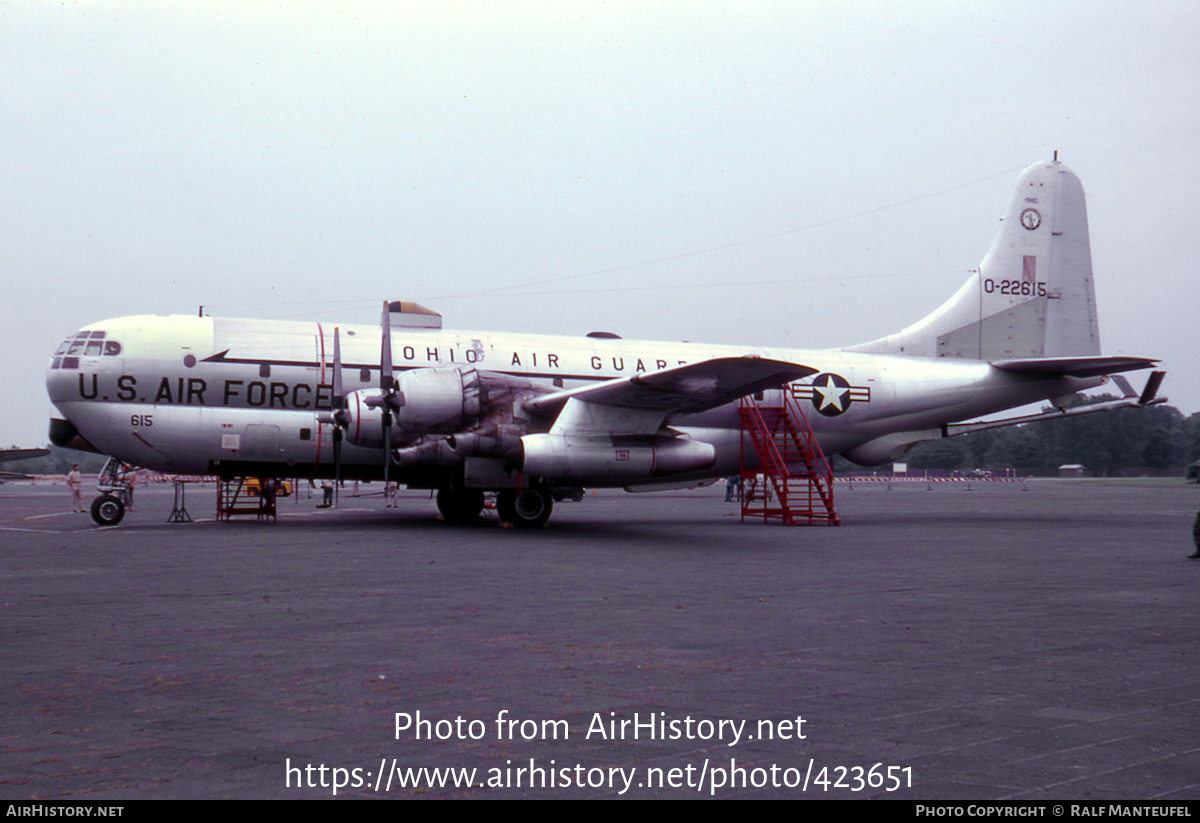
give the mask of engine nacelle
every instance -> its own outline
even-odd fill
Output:
[[[418,368],[402,373],[397,379],[399,407],[392,415],[392,438],[394,443],[400,443],[424,434],[449,434],[476,425],[481,415],[482,404],[479,374],[475,368]],[[346,397],[345,416],[346,424],[345,439],[354,445],[369,448],[383,447],[383,392],[379,389],[364,389],[349,393]]]
[[[439,437],[426,438],[411,446],[399,449],[394,452],[394,464],[400,467],[430,467],[437,466],[446,467],[459,465],[463,462],[464,457],[451,448],[445,438]]]
[[[522,469],[526,474],[558,480],[638,479],[706,470],[716,463],[716,450],[711,444],[677,437],[613,437],[609,436],[585,437],[550,434],[528,434],[521,439],[523,454]]]
[[[463,456],[475,456],[495,458],[503,458],[520,450],[522,437],[528,432],[528,424],[506,423],[483,426],[470,431],[456,433],[447,438],[450,447]]]

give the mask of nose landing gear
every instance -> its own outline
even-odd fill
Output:
[[[102,526],[114,526],[120,523],[125,513],[125,506],[122,500],[112,494],[105,494],[96,498],[91,505],[90,513],[94,522]]]

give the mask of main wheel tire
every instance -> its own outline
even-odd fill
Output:
[[[90,510],[91,516],[95,523],[102,526],[114,526],[122,521],[125,511],[125,505],[118,497],[111,495],[102,495],[94,500]]]
[[[437,498],[437,505],[440,512],[447,521],[457,523],[463,523],[470,522],[478,518],[484,507],[484,494],[482,490],[474,489],[461,489],[443,488],[438,491]]]
[[[500,491],[497,496],[497,511],[501,519],[518,527],[529,528],[542,526],[547,522],[552,512],[553,502],[549,494],[537,489],[525,489],[518,494],[517,490],[506,489]]]

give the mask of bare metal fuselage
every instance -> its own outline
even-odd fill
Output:
[[[319,417],[330,410],[333,397],[333,324],[175,316],[138,316],[99,322],[79,332],[102,333],[106,344],[56,356],[46,380],[50,398],[65,418],[99,451],[134,464],[172,473],[333,477],[332,426]],[[854,353],[834,350],[793,350],[654,341],[471,332],[422,328],[393,328],[392,355],[396,370],[463,367],[545,385],[549,390],[623,378],[722,357],[756,357],[802,364],[817,372],[782,389],[798,397],[823,450],[870,464],[892,459],[913,441],[935,437],[942,426],[1099,385],[1103,378],[1029,375],[1003,371],[980,361]],[[666,420],[673,432],[716,447],[715,464],[671,479],[704,479],[736,472],[743,453],[736,405]],[[369,390],[380,385],[380,328],[342,324],[340,334],[344,391]],[[382,478],[382,450],[350,442],[342,448],[343,477]],[[441,486],[454,460],[392,467],[391,477],[416,486]],[[528,417],[514,400],[507,412],[530,432],[547,431],[553,421]],[[431,432],[400,429],[392,447],[428,440]],[[585,485],[631,486],[634,479],[593,477]]]

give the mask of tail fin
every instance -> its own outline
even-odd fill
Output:
[[[1084,191],[1078,177],[1057,161],[1035,163],[1023,171],[999,231],[979,269],[952,298],[926,318],[896,334],[853,347],[848,351],[985,360],[1099,355],[1100,349]]]

